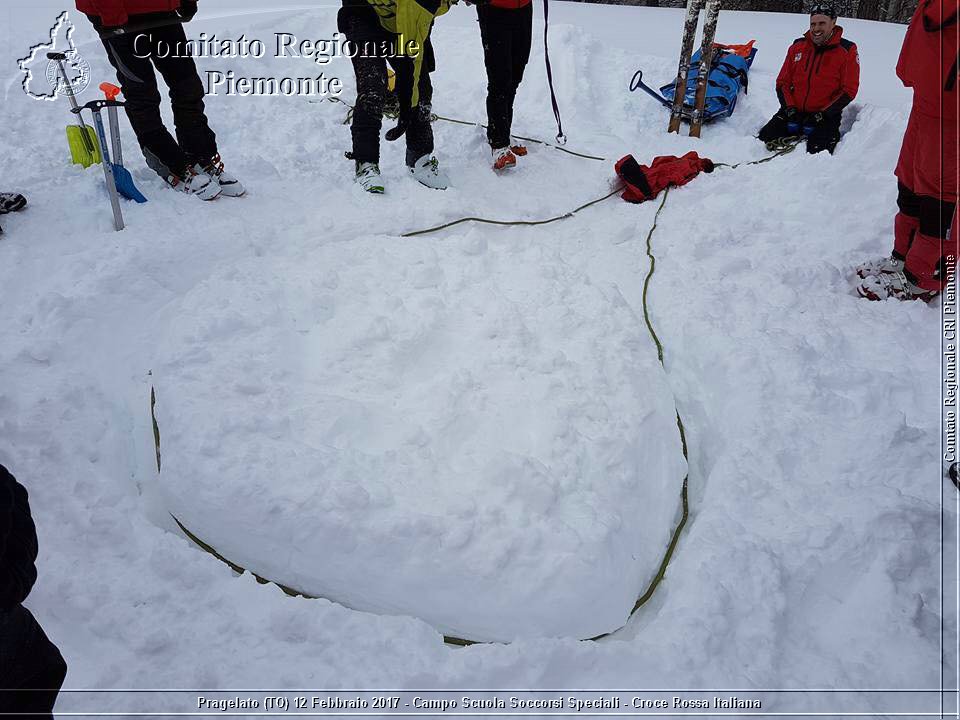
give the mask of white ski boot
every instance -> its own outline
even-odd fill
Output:
[[[228,197],[241,197],[247,192],[242,183],[233,175],[225,170],[223,162],[219,153],[211,159],[208,165],[204,168],[205,172],[216,180],[220,187],[222,195]]]
[[[161,165],[166,172],[160,173],[162,178],[171,188],[189,195],[193,195],[204,201],[215,200],[221,193],[221,188],[216,179],[207,173],[200,165],[196,164],[192,167],[187,168],[183,177],[178,176]]]
[[[868,261],[861,264],[856,267],[856,274],[861,278],[899,272],[903,270],[905,261],[889,256]]]
[[[869,276],[863,279],[857,288],[858,295],[869,300],[884,300],[890,298],[895,298],[901,300],[920,300],[928,302],[934,299],[939,293],[922,289],[910,282],[902,271],[895,271],[882,274]]]
[[[449,187],[449,179],[446,174],[439,170],[439,164],[437,159],[431,155],[422,155],[409,169],[414,178],[423,185],[432,189],[444,190]]]
[[[379,167],[377,163],[357,161],[355,180],[361,187],[366,192],[374,194],[384,194],[385,188],[381,176]]]

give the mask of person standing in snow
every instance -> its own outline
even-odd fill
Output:
[[[904,39],[896,70],[904,86],[913,88],[913,103],[895,172],[898,182],[897,212],[894,221],[894,246],[890,257],[865,263],[856,269],[862,279],[858,289],[859,296],[872,300],[889,298],[930,300],[941,292],[948,279],[945,255],[956,254],[956,245],[946,245],[951,238],[957,239],[956,209],[960,168],[958,145],[960,126],[958,119],[958,0],[920,0]]]
[[[225,169],[205,113],[203,84],[189,50],[182,23],[190,21],[197,12],[197,0],[76,0],[76,8],[86,14],[100,35],[110,62],[116,70],[125,100],[126,112],[148,164],[172,187],[205,200],[212,200],[220,195],[237,197],[246,193],[243,184]],[[164,125],[161,116],[161,99],[154,68],[160,73],[169,89],[177,137],[173,137]]]
[[[0,214],[4,214],[20,210],[25,207],[27,203],[25,198],[22,194],[14,193],[0,192]],[[3,232],[2,227],[0,227],[0,235]]]
[[[526,155],[526,148],[521,145],[511,145],[511,130],[515,97],[529,59],[532,41],[533,7],[531,0],[474,0],[477,10],[488,82],[486,103],[487,113],[487,136],[493,156],[493,170],[500,171],[516,167],[517,157]]]
[[[831,154],[840,138],[840,127],[843,109],[856,97],[859,87],[859,59],[856,44],[842,37],[843,29],[836,24],[837,14],[832,5],[821,3],[811,9],[809,30],[790,46],[776,81],[776,89],[781,108],[760,131],[758,137],[764,143],[773,143],[788,137],[806,135],[808,153],[817,153],[827,149]]]
[[[434,142],[431,120],[433,90],[429,75],[436,67],[430,35],[434,19],[449,10],[450,0],[343,0],[337,19],[338,28],[351,44],[352,62],[357,84],[357,98],[351,122],[352,148],[356,181],[367,192],[381,194],[385,191],[379,167],[382,116],[387,90],[387,61],[396,73],[396,90],[400,103],[399,124],[386,135],[390,141],[406,134],[406,164],[411,174],[426,187],[445,190],[449,183],[433,154]]]
[[[38,540],[30,511],[27,490],[0,464],[0,713],[10,713],[19,716],[37,712],[33,717],[53,718],[52,711],[67,671],[66,663],[56,646],[49,640],[32,614],[23,605],[38,576],[35,562],[38,552]]]

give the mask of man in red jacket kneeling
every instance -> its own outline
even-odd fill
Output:
[[[203,85],[190,52],[182,23],[191,20],[197,11],[197,0],[76,0],[76,8],[86,14],[100,35],[110,62],[116,70],[125,100],[126,112],[148,164],[172,187],[205,200],[212,200],[220,195],[239,196],[246,192],[238,179],[224,169],[217,147],[215,134],[210,128],[205,113]],[[154,68],[159,71],[169,89],[176,129],[176,140],[163,124],[160,108],[161,100]]]
[[[810,29],[790,46],[776,82],[776,89],[781,108],[760,131],[758,136],[760,140],[771,145],[787,137],[807,136],[807,152],[816,153],[827,149],[831,154],[840,138],[840,126],[843,109],[855,98],[859,88],[859,60],[856,44],[842,37],[843,29],[836,24],[836,12],[832,5],[821,3],[811,8]]]

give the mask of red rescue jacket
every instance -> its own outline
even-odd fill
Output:
[[[490,6],[507,9],[518,9],[530,4],[531,0],[490,0]]]
[[[127,24],[130,15],[159,12],[170,12],[179,9],[181,0],[76,0],[76,6],[79,11],[89,15],[99,17],[105,27],[115,27]]]
[[[701,171],[712,172],[715,164],[707,158],[700,158],[694,150],[681,157],[671,156],[660,156],[655,158],[650,166],[640,165],[630,154],[616,162],[615,169],[619,177],[624,181],[626,188],[620,197],[629,202],[638,203],[655,198],[662,190],[669,186],[682,186],[697,176]]]
[[[802,112],[839,112],[856,97],[859,87],[859,60],[856,44],[842,38],[842,28],[836,25],[831,39],[821,46],[816,46],[812,40],[809,31],[793,42],[788,51],[776,82],[777,93],[783,107],[793,107]]]
[[[958,47],[958,0],[920,0],[907,31],[896,68],[897,74],[905,86],[914,88],[914,108],[925,115],[947,119],[957,119]]]

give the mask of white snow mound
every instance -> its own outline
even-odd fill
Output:
[[[620,627],[659,566],[677,519],[685,466],[676,422],[674,401],[644,325],[614,288],[592,286],[585,271],[558,261],[555,247],[521,230],[490,234],[478,229],[414,241],[378,236],[322,244],[293,256],[250,258],[219,269],[170,308],[160,337],[163,355],[154,369],[163,466],[160,480],[172,514],[228,559],[271,580],[366,611],[418,616],[441,631],[476,640],[507,640],[535,636],[591,637]]]

